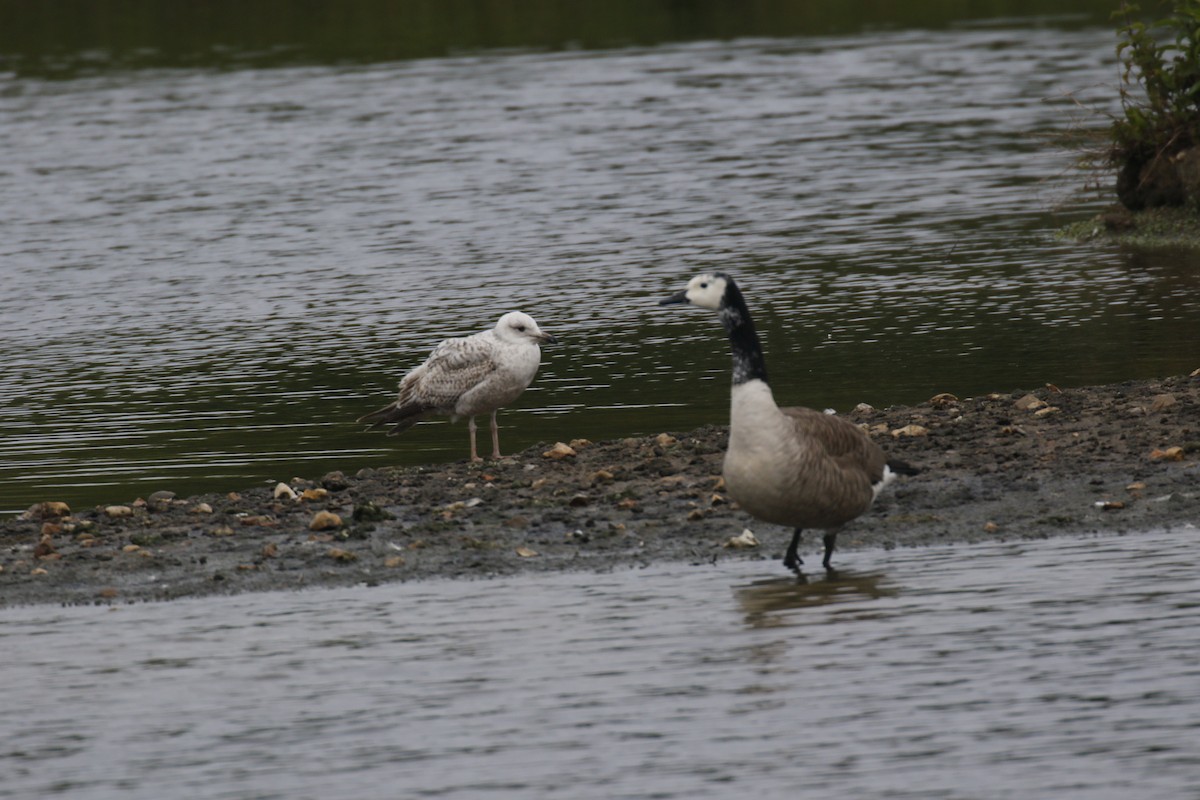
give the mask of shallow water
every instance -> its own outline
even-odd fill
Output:
[[[0,651],[9,711],[0,718],[0,797],[188,798],[563,797],[647,798],[843,796],[862,798],[1182,798],[1200,793],[1195,744],[1200,737],[1200,668],[1196,661],[1200,583],[1194,568],[1195,528],[1130,536],[853,553],[839,579],[798,584],[771,561],[659,567],[608,574],[554,574],[472,582],[441,582],[191,600],[114,608],[26,608],[0,611]]]
[[[559,338],[533,388],[501,418],[505,451],[539,442],[683,430],[726,417],[728,363],[719,328],[709,314],[654,305],[700,269],[724,268],[741,277],[764,334],[769,366],[781,401],[824,407],[915,402],[933,395],[1105,382],[1191,371],[1200,316],[1196,256],[1064,244],[1051,236],[1056,225],[1097,207],[1074,196],[1073,154],[1052,143],[1056,130],[1103,119],[1078,113],[1068,94],[1099,112],[1113,110],[1117,75],[1112,30],[1010,20],[1005,26],[688,43],[577,52],[484,54],[357,65],[228,70],[113,70],[69,80],[0,76],[0,151],[22,155],[0,166],[0,263],[7,300],[0,311],[0,510],[15,511],[46,498],[82,504],[131,499],[158,489],[220,491],[336,469],[457,459],[466,455],[466,425],[423,424],[398,441],[362,432],[352,420],[390,400],[396,380],[443,337],[481,330],[513,306],[528,311]]]

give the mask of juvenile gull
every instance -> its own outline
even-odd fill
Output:
[[[522,312],[511,312],[501,316],[494,328],[470,336],[443,340],[434,349],[424,363],[412,370],[400,381],[397,400],[385,407],[362,417],[358,421],[369,425],[370,430],[392,425],[388,435],[398,435],[428,414],[451,415],[452,421],[463,416],[469,417],[470,455],[472,462],[483,461],[477,454],[475,415],[491,413],[492,459],[500,459],[496,411],[517,399],[533,380],[540,363],[540,343],[555,343],[556,339],[540,329],[534,319]]]
[[[733,361],[729,442],[722,470],[728,492],[748,514],[765,521],[795,528],[783,564],[798,573],[802,562],[797,552],[803,528],[825,529],[823,567],[832,572],[830,561],[839,527],[865,512],[894,473],[910,473],[916,471],[901,461],[888,461],[881,449],[858,427],[844,419],[807,408],[777,406],[768,382],[761,345],[741,292],[732,277],[720,272],[695,276],[685,289],[659,302],[663,304],[687,303],[717,311],[730,339]]]

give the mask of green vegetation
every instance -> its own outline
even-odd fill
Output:
[[[1149,24],[1138,17],[1140,7],[1126,3],[1113,15],[1122,22],[1117,53],[1122,65],[1121,101],[1124,114],[1113,122],[1111,148],[1107,154],[1108,163],[1118,171],[1117,194],[1123,205],[1132,210],[1163,205],[1195,204],[1200,195],[1193,187],[1200,185],[1200,169],[1183,162],[1188,151],[1200,144],[1200,0],[1173,0],[1170,13],[1164,18]]]

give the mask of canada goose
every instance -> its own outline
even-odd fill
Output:
[[[531,384],[540,364],[540,343],[555,343],[556,339],[540,329],[534,319],[522,312],[509,312],[500,317],[494,328],[465,337],[442,340],[425,361],[400,380],[397,400],[385,407],[359,418],[358,422],[369,424],[368,431],[393,424],[387,435],[398,435],[428,414],[450,415],[453,421],[462,416],[469,416],[470,456],[472,462],[483,461],[477,454],[475,414],[490,413],[493,450],[491,458],[500,459],[496,414],[498,409],[514,401]]]
[[[779,408],[768,383],[762,347],[742,294],[732,277],[720,271],[691,278],[686,289],[660,301],[661,305],[687,303],[717,311],[729,335],[732,351],[732,388],[729,441],[722,471],[728,493],[746,512],[763,521],[794,527],[794,533],[782,562],[797,573],[802,562],[797,552],[803,528],[825,529],[823,565],[828,571],[839,527],[865,512],[894,474],[882,450],[857,426],[841,418],[803,407]],[[892,461],[896,471],[912,471],[907,465]]]

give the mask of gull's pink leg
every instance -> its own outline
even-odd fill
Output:
[[[499,447],[498,436],[497,412],[495,409],[491,414],[491,430],[493,447],[492,458],[494,459],[498,459],[502,458]]]
[[[474,416],[470,416],[468,426],[470,438],[470,460],[473,462],[480,462],[483,460],[477,455],[476,440],[476,434],[477,428]]]

